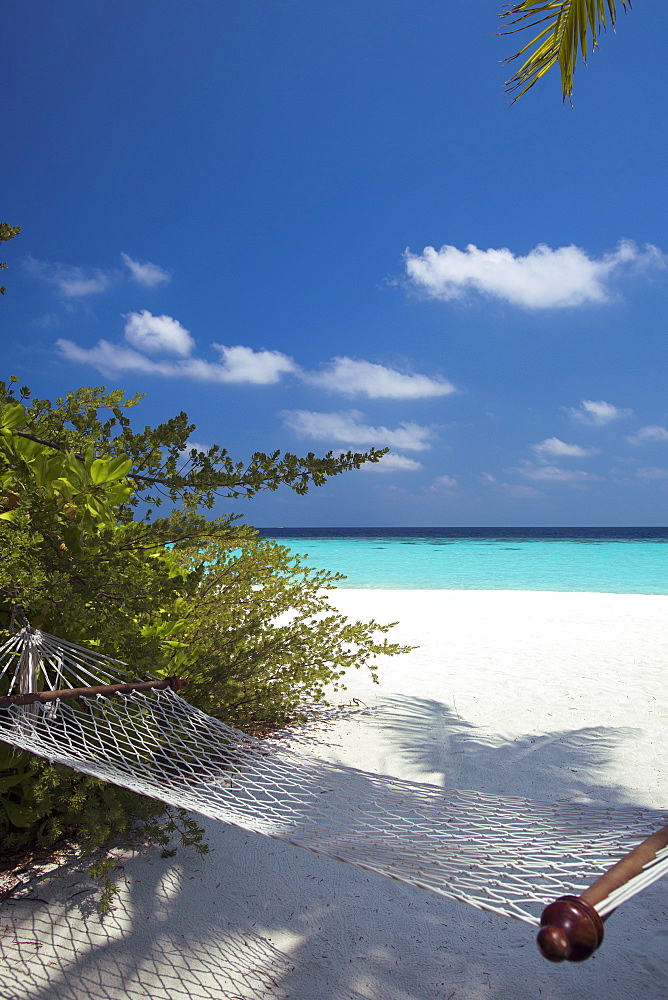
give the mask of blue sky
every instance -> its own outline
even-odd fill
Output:
[[[558,76],[551,75],[511,108],[503,94],[504,58],[517,41],[499,37],[496,5],[480,0],[347,0],[325,5],[309,0],[165,0],[68,0],[63,4],[32,0],[4,11],[1,220],[23,226],[20,237],[3,247],[5,295],[0,302],[4,376],[15,374],[39,395],[53,397],[82,385],[105,385],[147,394],[135,420],[143,427],[185,410],[197,426],[195,445],[223,444],[237,460],[277,448],[298,453],[391,446],[385,463],[339,477],[304,497],[280,490],[235,508],[257,525],[660,525],[668,523],[668,425],[666,325],[668,242],[665,190],[668,8],[639,2],[577,74],[573,109],[562,104]]]

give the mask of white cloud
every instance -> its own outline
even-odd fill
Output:
[[[28,255],[24,263],[27,270],[32,274],[42,279],[55,287],[62,296],[68,299],[76,299],[103,292],[110,286],[111,280],[110,275],[100,270],[90,269],[38,260]]]
[[[72,269],[68,275],[60,274],[57,284],[62,294],[67,298],[79,298],[105,291],[109,287],[110,281],[108,276],[101,272],[86,276],[83,272],[77,273],[81,269]]]
[[[122,372],[140,372],[146,374],[169,376],[178,374],[175,363],[170,361],[162,362],[154,362],[131,348],[101,340],[92,348],[83,348],[69,340],[60,339],[55,342],[62,356],[70,361],[91,365],[106,376],[114,376]]]
[[[219,352],[223,363],[220,367],[224,369],[227,377],[222,380],[234,382],[243,382],[253,384],[274,384],[278,382],[283,374],[297,371],[297,366],[293,359],[278,351],[272,350],[263,350],[256,352],[250,348],[239,345],[230,347],[213,343],[214,348]]]
[[[126,341],[138,350],[152,354],[157,353],[164,353],[175,354],[182,357],[189,357],[195,345],[195,341],[187,330],[175,319],[167,315],[156,316],[147,310],[143,310],[138,313],[131,313],[126,316],[126,322],[124,333]]]
[[[317,372],[304,370],[290,357],[277,350],[256,350],[242,345],[211,344],[221,359],[216,363],[193,355],[197,344],[190,332],[176,319],[168,315],[155,315],[146,309],[125,315],[124,338],[132,349],[102,339],[94,348],[79,347],[72,342],[63,340],[56,342],[59,349],[67,359],[90,364],[105,374],[136,371],[167,377],[189,378],[201,381],[263,385],[276,384],[288,373],[306,383],[348,395],[364,394],[370,398],[413,399],[447,395],[456,391],[454,386],[444,378],[402,372],[369,362],[336,356],[325,368]],[[182,360],[172,362],[156,361],[143,355],[157,355],[162,354],[175,355]]]
[[[536,454],[539,459],[543,461],[549,458],[570,457],[584,457],[598,453],[596,449],[590,449],[584,448],[578,445],[566,443],[555,437],[553,437],[531,446],[532,451]]]
[[[582,249],[573,245],[553,249],[541,243],[524,256],[516,255],[506,248],[482,250],[470,243],[463,251],[446,244],[439,251],[429,245],[418,255],[405,251],[405,263],[407,275],[414,285],[432,297],[447,301],[461,298],[469,291],[479,292],[530,309],[573,307],[591,303],[604,303],[612,298],[607,283],[622,268],[646,268],[653,265],[664,266],[664,257],[658,248],[647,244],[642,250],[632,241],[622,239],[614,251],[593,259]]]
[[[662,426],[656,425],[649,425],[640,429],[636,435],[628,436],[626,440],[632,444],[638,445],[650,442],[668,442],[668,429]]]
[[[385,455],[376,463],[367,462],[361,466],[361,471],[380,473],[386,473],[416,471],[423,469],[423,465],[419,462],[406,456],[391,452]]]
[[[206,445],[193,441],[189,440],[183,450],[182,454],[189,455],[192,450],[203,453],[208,453],[210,446]]]
[[[498,480],[489,473],[482,473],[479,478],[483,484],[494,488],[514,499],[541,499],[545,497],[545,494],[535,488],[521,484],[517,484]]]
[[[397,429],[392,430],[384,426],[375,427],[361,423],[362,414],[357,411],[326,413],[303,410],[287,410],[282,413],[284,424],[300,437],[339,442],[352,446],[367,446],[385,447],[421,451],[430,448],[429,441],[435,436],[430,428],[410,422],[401,421]]]
[[[108,290],[112,284],[123,279],[123,273],[118,269],[107,270],[69,265],[58,262],[41,261],[28,255],[23,264],[29,272],[54,286],[63,297],[70,300],[82,298]],[[150,262],[138,262],[125,253],[121,253],[121,257],[129,273],[130,278],[144,287],[153,287],[171,280],[171,275],[159,266]]]
[[[641,467],[636,470],[636,475],[640,478],[650,480],[655,480],[668,478],[668,468],[658,467]]]
[[[429,493],[430,492],[442,494],[443,493],[450,493],[459,486],[458,481],[456,477],[445,474],[444,475],[438,476],[428,488]]]
[[[572,418],[590,425],[603,426],[617,419],[630,417],[634,412],[630,409],[622,409],[602,400],[595,401],[591,400],[583,400],[579,408],[563,408]]]
[[[179,453],[181,459],[185,462],[189,461],[191,458],[191,451],[193,450],[207,455],[210,446],[189,440],[184,447]]]
[[[171,275],[158,265],[150,262],[140,262],[135,260],[125,253],[121,253],[121,257],[124,263],[130,272],[132,279],[141,285],[150,288],[171,281]]]
[[[190,378],[201,381],[219,383],[269,384],[279,380],[281,372],[290,370],[291,360],[278,352],[263,351],[257,352],[245,347],[229,348],[218,347],[225,361],[221,364],[196,358],[188,358],[176,361],[155,361],[130,348],[102,340],[93,348],[82,348],[68,340],[60,339],[55,344],[66,359],[80,363],[90,364],[106,376],[115,375],[124,372],[135,372],[173,378]]]
[[[456,391],[454,386],[447,380],[439,376],[433,377],[417,374],[400,372],[382,365],[343,356],[334,358],[325,369],[319,372],[306,372],[301,376],[306,382],[325,389],[349,395],[363,395],[369,398],[411,399],[437,397],[448,395]]]
[[[553,482],[568,482],[572,483],[590,481],[598,478],[583,470],[570,470],[551,465],[535,467],[528,463],[524,463],[520,468],[511,471],[516,471],[530,479],[538,481]]]
[[[50,312],[44,314],[33,321],[34,326],[44,330],[48,330],[60,328],[63,324],[63,318],[61,314],[54,312]]]

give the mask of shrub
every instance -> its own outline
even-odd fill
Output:
[[[181,674],[189,681],[188,697],[201,708],[228,723],[252,728],[285,722],[305,699],[321,700],[326,684],[338,684],[345,669],[367,665],[374,674],[376,657],[405,651],[383,637],[391,626],[348,621],[328,604],[326,594],[341,576],[307,567],[303,558],[269,541],[231,515],[210,519],[197,511],[212,506],[217,496],[241,497],[284,484],[300,493],[331,476],[381,457],[383,451],[322,458],[255,454],[247,464],[233,462],[220,447],[182,457],[192,429],[184,413],[159,427],[134,433],[124,411],[138,402],[117,391],[82,389],[53,404],[41,399],[28,406],[29,390],[0,383],[0,543],[6,556],[0,565],[0,642],[6,637],[13,605],[20,604],[34,626],[128,662],[131,673]],[[0,836],[5,849],[52,844],[64,834],[76,836],[91,852],[140,828],[161,842],[179,827],[182,840],[202,848],[200,832],[185,816],[166,818],[162,804],[25,754],[16,755],[0,743]],[[165,496],[176,505],[167,517],[156,516]],[[98,867],[109,895],[108,865],[104,858]]]

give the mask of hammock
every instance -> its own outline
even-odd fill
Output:
[[[543,802],[437,787],[357,770],[292,751],[286,746],[250,737],[197,710],[175,692],[182,682],[174,678],[142,681],[126,673],[119,661],[25,626],[0,648],[0,739],[18,748],[173,805],[240,827],[487,911],[543,928],[541,935],[555,940],[540,949],[551,960],[581,960],[597,947],[603,934],[601,920],[624,901],[668,872],[668,830],[654,833],[668,817],[648,809]],[[563,944],[561,926],[570,923],[585,910],[586,935],[595,939],[585,956],[577,943]],[[614,865],[631,851],[632,879],[613,875],[630,861]],[[569,903],[553,903],[540,919],[544,906],[565,893]],[[614,864],[612,879],[604,874]],[[553,915],[566,907],[566,917]]]

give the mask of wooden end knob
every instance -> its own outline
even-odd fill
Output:
[[[541,928],[538,933],[537,940],[539,949],[545,958],[553,962],[569,961],[578,962],[589,958],[602,942],[604,934],[603,923],[597,911],[593,906],[576,896],[563,896],[546,907],[541,917]]]

